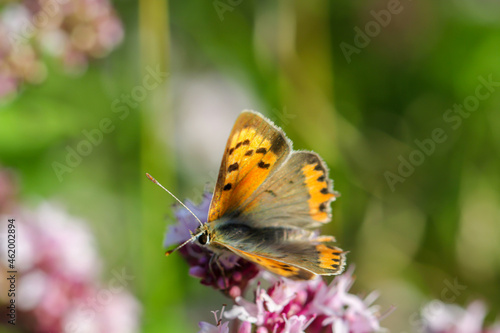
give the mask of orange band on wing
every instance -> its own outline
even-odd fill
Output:
[[[316,276],[316,274],[304,269],[281,262],[276,260],[239,250],[233,247],[229,246],[225,244],[225,246],[233,252],[238,255],[263,267],[271,272],[284,277],[295,280],[309,280]]]
[[[309,204],[310,214],[313,219],[322,222],[328,220],[327,205],[329,205],[330,201],[335,198],[335,194],[330,192],[324,170],[320,164],[308,164],[303,167],[302,170],[310,197],[308,201]]]
[[[343,266],[345,261],[344,258],[344,252],[340,249],[335,247],[322,244],[320,244],[315,247],[318,252],[318,256],[319,266],[322,268],[332,270],[336,272],[343,270]]]

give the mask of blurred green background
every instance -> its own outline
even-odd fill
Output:
[[[126,267],[136,276],[130,288],[142,304],[142,332],[196,332],[199,320],[212,321],[211,312],[229,301],[187,275],[187,266],[177,254],[165,259],[162,241],[166,227],[172,220],[171,206],[173,199],[143,176],[148,171],[181,199],[199,200],[206,183],[213,187],[226,139],[240,110],[253,109],[262,112],[285,130],[297,149],[314,150],[324,158],[341,197],[333,204],[333,221],[323,230],[336,236],[339,246],[349,251],[348,265],[356,265],[354,292],[365,294],[377,289],[382,312],[395,305],[397,309],[381,323],[393,332],[411,331],[413,315],[431,298],[464,305],[479,297],[489,306],[491,321],[500,310],[500,86],[500,2],[471,0],[437,1],[375,1],[212,1],[187,2],[141,1],[116,1],[112,3],[124,26],[123,42],[107,56],[89,62],[88,67],[77,74],[63,72],[60,62],[46,55],[47,78],[39,84],[22,84],[17,92],[0,101],[0,166],[13,170],[19,180],[20,198],[30,206],[47,199],[60,201],[71,214],[85,218],[96,236],[104,264],[104,280],[114,268]],[[74,168],[58,177],[53,162],[65,163],[69,151],[86,139],[84,132],[97,129],[102,119],[109,118],[112,128]],[[151,71],[167,73],[154,88],[137,88],[151,85]],[[467,287],[450,295],[449,283]],[[129,105],[122,101],[124,94],[134,96]]]

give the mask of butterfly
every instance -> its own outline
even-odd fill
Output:
[[[319,275],[334,275],[342,273],[345,263],[345,252],[338,248],[328,244],[336,240],[331,236],[320,236],[313,230],[331,220],[331,210],[330,203],[338,196],[328,175],[328,170],[323,160],[314,152],[292,150],[292,143],[286,136],[282,130],[261,114],[253,111],[243,111],[237,119],[228,139],[209,210],[207,222],[198,227],[191,238],[177,248],[193,240],[217,254],[229,251],[264,268],[273,273],[295,280],[307,280]]]

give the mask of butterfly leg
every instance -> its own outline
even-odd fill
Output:
[[[225,275],[225,271],[220,262],[218,259],[220,256],[220,254],[213,254],[209,262],[209,270],[215,282],[215,284],[218,284],[218,278],[214,271],[213,270],[213,262],[215,262],[221,273],[224,285],[220,288],[222,289],[226,289],[228,288],[226,276]]]
[[[211,274],[214,279],[216,278],[216,276],[214,272],[212,266],[213,266],[213,262],[215,259],[217,263],[218,254],[217,256],[217,254],[213,254],[210,258],[208,265],[209,269],[209,270]]]
[[[216,261],[216,263],[219,269],[220,269],[224,284],[224,289],[227,289],[229,287],[227,283],[227,279],[226,277],[224,268],[222,266],[219,261]]]

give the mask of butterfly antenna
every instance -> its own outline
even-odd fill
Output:
[[[203,224],[197,216],[180,200],[162,185],[153,177],[148,173],[146,173],[146,175],[151,181],[159,186],[163,189],[169,194],[178,202],[195,217],[195,218],[199,223],[201,227]],[[185,245],[185,242],[184,244],[181,245]]]
[[[165,252],[165,256],[169,256],[172,253],[176,251],[184,246],[188,243],[192,241],[198,236],[202,233],[198,233],[200,234],[192,235],[192,237],[181,244],[177,246],[177,247],[172,250],[167,251]]]

